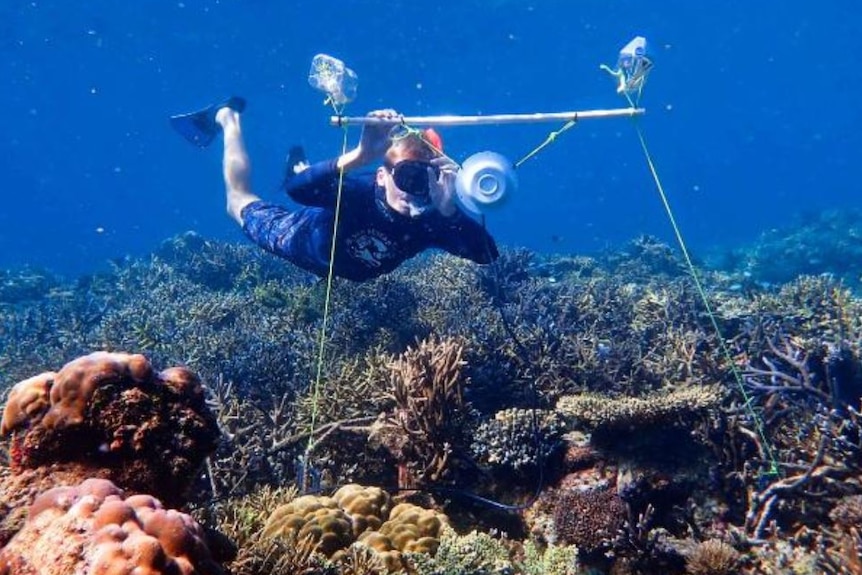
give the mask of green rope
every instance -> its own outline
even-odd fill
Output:
[[[764,454],[769,461],[770,466],[767,475],[778,475],[778,464],[766,435],[763,422],[759,415],[753,410],[751,398],[744,386],[743,380],[739,370],[735,364],[710,303],[708,297],[691,258],[688,249],[674,215],[653,161],[640,126],[635,117],[634,125],[650,171],[660,196],[661,200],[674,232],[675,236],[700,298],[705,308],[713,328],[718,337],[719,343],[723,356],[730,366],[735,381],[744,400],[744,405],[747,411],[754,421],[756,432],[762,443]]]
[[[319,340],[317,363],[315,380],[313,384],[312,401],[312,408],[310,422],[309,437],[302,461],[302,476],[299,484],[304,487],[306,471],[310,455],[314,445],[314,432],[319,409],[321,385],[323,374],[326,339],[326,330],[329,317],[334,273],[334,265],[337,234],[340,218],[345,169],[343,165],[339,168],[339,176],[337,190],[334,223],[332,235],[323,314]],[[342,157],[347,151],[347,128],[344,127],[342,150]]]
[[[535,148],[514,164],[515,169],[519,167],[524,163],[536,155],[545,148],[555,142],[557,137],[577,124],[577,117],[576,117],[570,120],[558,130],[550,133],[545,141],[540,144]]]

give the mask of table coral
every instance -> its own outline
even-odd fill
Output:
[[[643,397],[633,397],[611,398],[596,394],[583,394],[562,397],[557,404],[557,411],[577,424],[591,430],[640,429],[647,427],[670,426],[683,419],[717,408],[721,400],[721,390],[716,386],[700,386],[672,390]]]
[[[29,517],[24,527],[0,552],[0,575],[71,575],[78,572],[96,575],[220,575],[224,572],[212,558],[206,545],[203,530],[190,516],[164,507],[155,498],[145,495],[125,496],[124,492],[108,480],[89,479],[77,486],[53,488],[39,496],[30,508]]]
[[[172,505],[184,503],[183,497],[203,460],[215,448],[219,433],[215,418],[206,406],[203,387],[196,375],[184,368],[176,367],[157,373],[146,357],[136,354],[96,352],[68,363],[58,372],[48,372],[21,382],[12,387],[0,424],[2,435],[12,434],[10,463],[13,473],[56,465],[79,467],[81,478],[94,476],[107,477],[126,489],[156,496]]]

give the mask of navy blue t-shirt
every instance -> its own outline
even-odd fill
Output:
[[[384,189],[377,185],[372,176],[362,178],[351,176],[344,179],[342,190],[339,225],[333,266],[335,275],[357,281],[372,279],[396,269],[404,261],[429,248],[437,248],[482,264],[490,263],[498,257],[498,250],[493,239],[480,224],[459,210],[449,218],[435,211],[416,218],[399,214],[386,203]],[[242,214],[244,231],[259,245],[320,276],[327,275],[338,188],[339,172],[335,159],[314,164],[287,180],[285,190],[292,199],[305,207],[293,210],[260,201],[247,205]]]

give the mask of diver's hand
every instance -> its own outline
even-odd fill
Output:
[[[360,139],[359,148],[359,158],[366,163],[377,161],[383,156],[391,144],[390,133],[392,128],[392,124],[366,124],[363,127]],[[400,116],[394,109],[384,109],[370,112],[368,117],[391,118],[396,118]]]
[[[432,159],[431,163],[439,169],[439,176],[435,181],[433,177],[433,170],[429,168],[429,179],[432,183],[430,193],[432,201],[437,209],[443,216],[448,217],[454,215],[457,211],[457,207],[455,203],[455,179],[460,166],[450,158],[445,156]]]
[[[361,167],[381,159],[391,144],[390,133],[392,124],[367,124],[363,126],[359,146],[339,157],[337,167],[347,170]],[[389,109],[371,111],[367,116],[388,118],[401,116],[395,110]]]

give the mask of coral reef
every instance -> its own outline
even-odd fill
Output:
[[[505,544],[487,534],[474,531],[460,537],[450,528],[444,527],[440,534],[439,546],[435,555],[412,553],[405,554],[406,561],[410,567],[410,572],[414,572],[418,575],[432,575],[436,573],[442,573],[454,575],[501,575],[512,571],[510,552]]]
[[[57,372],[47,372],[20,382],[10,390],[0,426],[3,435],[11,435],[10,463],[13,474],[58,464],[67,472],[76,467],[80,479],[92,476],[109,478],[127,490],[154,495],[172,505],[183,504],[186,493],[205,457],[215,449],[219,433],[214,416],[206,407],[203,387],[196,375],[184,368],[172,368],[156,373],[145,356],[120,353],[96,352],[68,363]]]
[[[144,573],[168,575],[221,575],[223,571],[210,555],[202,528],[188,515],[164,508],[158,500],[146,495],[125,496],[124,492],[107,480],[89,479],[77,486],[51,489],[38,497],[31,506],[26,524],[0,552],[0,575],[63,575],[71,573],[111,574],[116,573]]]
[[[194,504],[240,547],[230,571],[245,575],[309,572],[378,575],[394,567],[394,548],[379,534],[394,503],[356,488],[346,502],[319,509],[350,543],[328,557],[316,552],[314,535],[261,536],[268,512],[295,499],[288,493],[267,495],[267,485],[293,485],[330,494],[345,484],[422,488],[422,507],[445,512],[464,535],[441,536],[436,556],[398,551],[402,566],[424,573],[581,573],[593,567],[615,573],[686,573],[698,548],[708,557],[715,540],[729,543],[740,556],[735,570],[747,574],[790,572],[858,573],[859,528],[853,514],[862,481],[862,301],[836,275],[798,277],[799,268],[786,271],[784,286],[761,281],[756,270],[696,270],[706,288],[709,310],[675,251],[648,236],[598,256],[541,256],[525,250],[504,250],[496,264],[484,267],[443,255],[416,258],[392,274],[367,284],[334,283],[325,340],[321,341],[325,290],[303,273],[248,246],[225,245],[188,234],[167,242],[150,259],[117,261],[111,271],[71,282],[30,271],[2,275],[7,296],[0,298],[0,367],[8,384],[97,349],[141,351],[157,365],[186,365],[207,381],[206,400],[223,432]],[[82,477],[73,457],[41,467],[34,463],[63,453],[57,430],[27,444],[28,425],[50,411],[55,375],[47,374],[20,385],[8,420],[14,439],[5,439],[3,539],[11,537],[27,519],[20,510],[55,482],[76,485]],[[122,458],[135,456],[139,438],[171,440],[108,409],[126,397],[143,409],[138,392],[111,384],[91,394],[98,414],[116,427],[96,427],[80,444],[101,463],[86,472],[113,479],[129,493],[116,471]],[[616,511],[601,538],[587,539],[576,566],[572,546],[558,545],[554,516],[567,534],[581,532],[563,513],[569,493],[605,494]],[[468,533],[478,527],[532,540],[521,542],[496,533]],[[770,265],[797,261],[771,257]]]
[[[737,572],[740,562],[741,555],[729,543],[716,539],[711,539],[699,543],[687,558],[686,571],[689,575],[731,575]]]
[[[724,267],[731,267],[737,271],[744,273],[761,282],[780,283],[793,281],[797,276],[827,274],[841,279],[848,285],[858,289],[862,278],[862,268],[860,264],[862,253],[862,210],[831,210],[806,214],[791,225],[769,230],[749,246],[738,248],[725,255]]]
[[[554,516],[554,531],[558,542],[576,546],[583,555],[594,556],[612,548],[614,540],[619,536],[627,518],[626,506],[613,488],[612,489],[568,490],[558,494]]]

